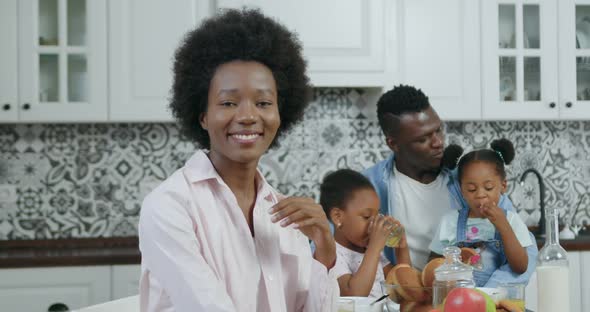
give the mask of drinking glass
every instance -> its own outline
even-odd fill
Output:
[[[514,305],[520,307],[521,311],[525,311],[525,283],[501,283],[497,286],[500,292],[505,294],[505,298],[500,301],[505,300],[512,303]]]

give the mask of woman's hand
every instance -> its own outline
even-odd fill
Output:
[[[316,249],[314,257],[329,269],[335,264],[336,256],[336,252],[335,243],[330,229],[328,220],[321,206],[311,198],[297,197],[289,197],[281,200],[270,209],[268,213],[272,214],[271,220],[273,223],[280,222],[281,227],[286,227],[291,225],[302,232],[306,236],[315,243]]]

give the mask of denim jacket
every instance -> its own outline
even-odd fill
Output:
[[[393,154],[386,159],[363,171],[363,173],[372,183],[380,199],[380,212],[384,214],[392,215],[395,210],[394,201],[390,200],[390,191],[396,183],[396,176],[392,173],[395,159]],[[486,287],[494,287],[499,283],[511,282],[514,283],[528,283],[529,278],[535,270],[538,251],[534,236],[529,232],[533,244],[527,247],[528,261],[527,271],[521,274],[517,274],[511,270],[508,263],[503,264],[494,271],[489,278]],[[453,170],[443,169],[441,173],[449,178],[447,186],[450,194],[451,206],[458,210],[465,209],[469,209],[467,204],[461,194],[460,187],[457,177],[457,170]],[[514,211],[513,204],[506,195],[502,195],[498,204],[499,207],[507,211]],[[396,263],[393,248],[385,247],[384,251],[386,256],[392,263]]]

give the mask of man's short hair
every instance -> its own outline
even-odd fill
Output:
[[[404,85],[398,85],[385,93],[380,97],[377,103],[377,114],[380,126],[383,132],[387,136],[397,132],[399,124],[399,118],[402,114],[409,113],[415,113],[423,111],[430,107],[430,104],[427,96],[419,89],[412,86]]]

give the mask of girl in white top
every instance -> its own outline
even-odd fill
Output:
[[[389,271],[393,266],[384,256],[382,252],[389,234],[393,226],[401,226],[400,222],[389,216],[379,215],[379,199],[370,181],[360,173],[347,169],[341,169],[327,175],[322,182],[320,196],[320,203],[335,226],[334,235],[336,241],[337,257],[335,271],[342,296],[367,296],[375,298],[379,297],[383,294],[380,285]],[[405,233],[395,251],[398,263],[410,264],[410,258],[405,237]]]
[[[309,86],[300,46],[294,35],[279,24],[254,10],[228,10],[208,20],[185,37],[175,56],[174,79],[171,108],[180,125],[181,132],[205,149],[196,152],[190,160],[146,197],[142,207],[139,225],[142,274],[140,284],[140,311],[222,311],[226,312],[241,311],[334,311],[339,294],[337,282],[332,269],[336,260],[336,249],[327,218],[320,205],[309,198],[284,198],[270,186],[256,168],[261,157],[278,137],[300,120],[309,101]],[[308,240],[313,241],[317,247],[313,255]]]

